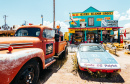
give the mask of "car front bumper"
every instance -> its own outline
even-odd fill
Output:
[[[120,67],[119,69],[107,69],[103,68],[105,69],[101,68],[89,68],[85,67],[87,68],[83,67],[82,68],[79,64],[79,68],[81,71],[85,71],[96,72],[108,73],[112,73],[119,72],[117,73],[121,72],[121,71]]]

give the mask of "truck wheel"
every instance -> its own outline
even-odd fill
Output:
[[[64,52],[62,54],[63,58],[66,58],[68,54],[68,50],[67,47],[66,47]]]
[[[14,79],[11,84],[37,84],[39,77],[39,64],[36,60],[32,59],[29,61],[23,66]]]

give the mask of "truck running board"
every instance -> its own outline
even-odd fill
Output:
[[[55,57],[52,57],[45,60],[45,68],[46,68],[56,61],[57,60],[53,58]]]

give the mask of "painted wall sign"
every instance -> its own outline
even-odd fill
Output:
[[[98,28],[98,30],[105,30],[105,28]]]
[[[72,16],[84,16],[97,15],[113,15],[113,12],[94,12],[92,13],[72,13]]]
[[[97,21],[102,21],[102,18],[97,18]]]
[[[85,22],[85,19],[80,19],[80,22]]]
[[[69,33],[75,33],[75,31],[89,31],[102,30],[112,30],[112,28],[106,27],[102,28],[74,28],[76,29],[72,28],[74,29],[69,29]]]
[[[103,17],[107,20],[110,20],[112,18],[108,17]],[[102,18],[97,18],[97,21],[102,21]]]
[[[108,17],[105,17],[105,19],[110,20],[112,18]]]
[[[89,28],[88,31],[92,31],[97,30],[97,28]]]
[[[52,53],[53,53],[53,43],[49,43],[51,44],[46,44],[46,55],[48,55]]]
[[[75,29],[75,31],[80,31],[80,29]]]
[[[81,31],[86,31],[88,29],[81,29]]]
[[[75,33],[75,29],[69,29],[69,33]]]
[[[106,30],[112,30],[112,28],[106,28]]]

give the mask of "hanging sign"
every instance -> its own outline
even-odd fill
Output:
[[[80,19],[80,22],[85,22],[85,19]]]
[[[75,33],[75,29],[69,29],[69,33]]]

